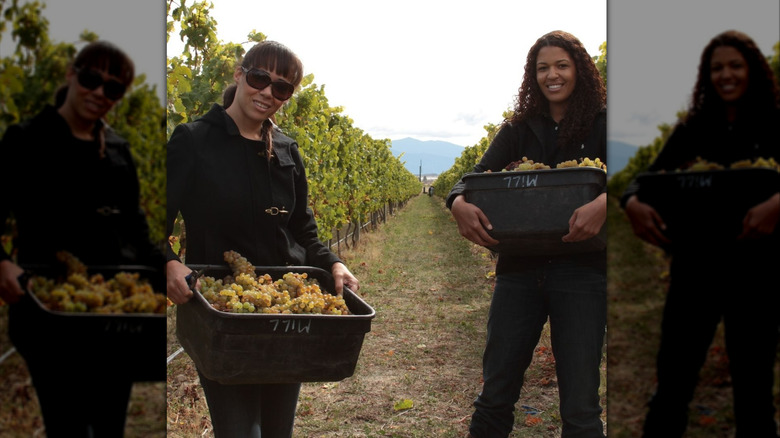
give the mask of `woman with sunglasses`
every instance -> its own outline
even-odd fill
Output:
[[[127,367],[119,363],[117,369],[103,369],[75,358],[68,345],[50,349],[37,348],[31,334],[37,324],[16,303],[26,298],[19,279],[25,265],[62,265],[56,258],[57,251],[68,251],[86,265],[143,265],[164,268],[164,254],[149,238],[146,217],[139,203],[139,182],[129,143],[108,126],[103,118],[123,96],[134,79],[134,63],[120,48],[105,40],[88,44],[80,50],[67,70],[64,85],[57,91],[54,101],[32,118],[8,127],[0,144],[0,160],[4,165],[0,186],[7,188],[0,198],[0,219],[14,217],[16,225],[15,259],[0,248],[0,297],[9,304],[9,335],[17,350],[25,359],[40,405],[47,437],[121,437],[124,432],[126,414],[133,381],[118,370]],[[163,348],[159,357],[162,365],[164,354]]]
[[[645,438],[682,436],[687,428],[690,403],[699,379],[699,373],[719,324],[722,320],[733,390],[736,437],[774,438],[778,437],[773,393],[780,313],[780,293],[775,273],[780,264],[780,193],[778,189],[745,212],[740,234],[708,236],[708,241],[691,245],[668,238],[664,219],[653,207],[642,200],[641,185],[635,180],[622,195],[621,202],[636,235],[649,243],[667,249],[671,255],[670,278],[662,320],[660,345],[656,363],[657,387],[650,401],[643,432]],[[687,168],[699,158],[728,168],[734,162],[762,158],[780,160],[780,88],[765,57],[751,38],[742,32],[731,30],[713,37],[701,54],[697,78],[687,115],[677,124],[648,171],[673,171]],[[724,214],[728,214],[729,205],[723,205]]]
[[[499,254],[496,269],[496,279],[487,326],[487,341],[483,357],[483,387],[474,403],[475,411],[471,417],[470,436],[480,438],[508,437],[513,428],[515,403],[519,400],[525,372],[531,363],[544,326],[549,317],[552,346],[556,361],[562,425],[561,437],[604,437],[599,393],[602,352],[606,320],[606,254],[603,249],[591,252],[553,256],[514,256]],[[512,116],[506,120],[478,164],[474,168],[474,172],[498,172],[523,157],[553,166],[560,162],[585,158],[606,160],[606,90],[595,63],[577,38],[567,32],[553,31],[539,38],[529,51],[523,80]],[[461,179],[449,193],[446,202],[457,222],[460,234],[477,245],[490,246],[499,243],[487,233],[491,229],[490,220],[480,208],[466,201],[463,194],[464,185]],[[574,211],[569,221],[569,233],[562,237],[564,242],[584,241],[598,234],[606,219],[606,192]]]
[[[283,134],[273,122],[274,113],[290,98],[303,77],[302,63],[296,55],[283,45],[272,41],[265,41],[252,46],[234,72],[234,83],[223,92],[224,105],[213,104],[208,113],[199,119],[176,127],[168,142],[168,233],[172,232],[175,219],[180,212],[186,227],[186,262],[192,264],[225,264],[223,252],[234,250],[257,266],[307,265],[324,269],[333,274],[336,291],[341,293],[345,285],[355,291],[359,286],[358,281],[336,255],[319,241],[316,222],[308,205],[308,188],[304,166],[296,142]],[[224,385],[199,373],[200,381],[207,399],[216,438],[291,437],[301,383]],[[185,304],[193,295],[185,279],[191,271],[173,251],[168,250],[168,298],[177,305]]]

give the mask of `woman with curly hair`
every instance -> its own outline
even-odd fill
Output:
[[[780,317],[780,296],[775,278],[770,275],[780,264],[780,234],[777,226],[780,215],[780,190],[745,212],[741,233],[712,235],[710,240],[693,246],[672,241],[667,234],[665,221],[652,206],[642,200],[641,186],[635,180],[622,195],[621,203],[637,236],[650,243],[668,249],[671,255],[670,280],[662,321],[660,346],[657,358],[657,386],[650,402],[644,426],[644,437],[681,437],[688,426],[688,407],[698,383],[698,376],[719,323],[723,319],[727,352],[733,387],[736,437],[778,437],[772,394]],[[686,168],[698,158],[727,167],[736,161],[774,158],[780,162],[780,91],[767,60],[750,37],[741,32],[730,30],[715,36],[704,49],[700,61],[698,76],[687,115],[677,125],[648,170],[667,171]]]
[[[549,318],[559,388],[562,437],[604,437],[599,394],[601,358],[606,325],[606,254],[604,249],[590,252],[555,255],[518,256],[499,253],[496,269],[497,276],[487,326],[487,340],[483,358],[483,388],[474,403],[475,411],[471,417],[470,436],[482,438],[507,437],[512,430],[514,422],[514,405],[519,399],[525,372],[530,365],[544,326]],[[605,86],[592,59],[577,38],[563,31],[553,31],[539,38],[528,53],[523,82],[519,90],[513,115],[505,121],[479,163],[475,165],[474,172],[499,171],[523,157],[539,162],[553,164],[583,158],[606,160],[606,95]],[[490,247],[499,243],[487,233],[492,229],[489,219],[480,208],[466,201],[463,194],[465,186],[462,179],[451,189],[446,202],[458,224],[460,235],[477,244]],[[573,211],[569,223],[569,233],[562,237],[563,242],[579,242],[596,236],[606,220],[606,191],[591,201]]]

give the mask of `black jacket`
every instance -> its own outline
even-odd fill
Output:
[[[747,159],[754,160],[759,157],[768,158],[772,157],[780,162],[780,110],[762,120],[740,120],[736,123],[697,121],[687,123],[681,122],[676,125],[663,147],[647,170],[653,172],[663,170],[670,171],[687,167],[698,157],[727,167],[734,162]],[[625,207],[626,200],[640,189],[636,181],[632,181],[621,196],[621,206]]]
[[[589,133],[583,142],[565,147],[556,146],[557,134],[557,124],[548,116],[538,116],[519,124],[505,124],[499,131],[479,162],[474,167],[474,173],[481,173],[489,170],[493,172],[500,171],[512,162],[519,160],[523,157],[555,167],[557,163],[574,159],[587,158],[599,158],[606,163],[606,110],[602,110],[596,118]],[[569,260],[597,266],[606,266],[606,261],[604,256],[588,253],[552,257],[537,257],[498,256],[496,272],[501,273],[521,270],[560,260]],[[446,199],[446,205],[450,209],[455,198],[466,188],[462,178],[452,189]]]
[[[780,109],[772,114],[766,115],[761,119],[741,119],[734,123],[728,123],[725,119],[718,121],[697,119],[690,122],[679,122],[652,163],[648,167],[648,172],[671,171],[686,168],[698,158],[719,164],[727,168],[736,161],[774,158],[780,162]],[[673,250],[679,258],[691,256],[701,262],[702,254],[712,257],[718,257],[725,252],[731,252],[730,256],[735,259],[750,260],[754,257],[765,258],[771,254],[775,261],[780,255],[777,248],[780,241],[780,226],[776,226],[773,234],[766,239],[758,239],[732,243],[727,245],[716,235],[701,244],[716,246],[705,251],[698,247]],[[635,179],[630,183],[621,196],[620,205],[624,209],[629,198],[635,194],[641,199],[640,185]],[[738,251],[742,256],[733,257]],[[780,191],[780,187],[776,187],[775,191]],[[681,255],[683,251],[690,254]]]
[[[162,270],[165,260],[161,249],[150,241],[148,225],[145,214],[139,204],[139,184],[136,168],[131,155],[128,142],[107,126],[105,130],[105,158],[99,158],[99,142],[80,140],[73,136],[67,123],[52,106],[48,106],[32,119],[8,127],[0,144],[0,160],[3,170],[0,175],[3,194],[0,198],[0,220],[4,221],[11,215],[15,218],[18,234],[13,245],[18,248],[17,261],[21,264],[54,264],[56,251],[67,250],[88,265],[144,264]],[[0,259],[9,258],[9,254],[0,249]]]
[[[224,264],[223,252],[235,250],[256,266],[308,265],[318,267],[330,272],[332,265],[340,260],[318,238],[317,226],[312,211],[308,205],[308,186],[304,166],[295,141],[276,130],[273,134],[273,153],[270,163],[265,156],[266,142],[247,139],[241,136],[235,123],[220,105],[214,104],[208,113],[199,119],[176,127],[168,143],[167,170],[168,233],[172,233],[175,219],[180,212],[186,227],[186,262],[192,264]],[[179,259],[169,247],[168,260]]]

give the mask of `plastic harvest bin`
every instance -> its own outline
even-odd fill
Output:
[[[659,214],[667,226],[666,234],[674,245],[720,245],[734,240],[742,231],[742,221],[750,208],[766,200],[780,189],[780,173],[774,169],[764,168],[742,168],[721,170],[669,172],[660,173],[645,172],[636,176],[639,187],[637,194],[639,200],[652,206]]]
[[[164,381],[166,377],[166,316],[162,314],[140,313],[106,314],[54,311],[48,308],[29,290],[18,302],[11,305],[10,310],[14,323],[9,325],[9,335],[16,348],[28,358],[58,364],[66,362],[71,366],[106,370],[111,369],[116,377],[125,376],[134,381]],[[155,291],[165,290],[165,278],[163,273],[146,266],[116,265],[112,266],[88,266],[88,275],[101,273],[107,280],[119,272],[138,272],[141,278],[149,279]],[[28,276],[37,275],[56,280],[64,270],[57,268],[37,266],[23,266]]]
[[[487,247],[500,254],[528,256],[568,254],[603,250],[606,246],[606,227],[602,227],[598,235],[581,242],[562,242],[561,238],[569,232],[568,222],[574,210],[595,199],[602,191],[606,183],[606,171],[590,167],[571,168],[479,173],[466,174],[463,178],[465,184],[464,195],[466,201],[479,207],[489,219],[493,228],[489,233],[499,244]]]
[[[353,375],[365,334],[370,331],[371,321],[375,315],[374,310],[352,291],[345,287],[342,293],[351,315],[234,313],[222,312],[213,308],[200,293],[196,292],[191,300],[177,307],[176,325],[179,342],[204,376],[224,384],[278,383],[339,381]],[[306,273],[310,279],[317,279],[323,292],[334,290],[333,280],[328,272],[315,267],[299,266],[256,267],[255,271],[258,275],[269,274],[275,282],[287,272]],[[227,266],[209,265],[187,265],[194,270],[205,269],[203,275],[220,279],[231,273]]]

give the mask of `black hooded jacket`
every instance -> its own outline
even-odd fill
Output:
[[[518,124],[506,124],[499,131],[479,162],[474,167],[474,173],[489,171],[498,172],[511,163],[525,157],[538,163],[542,163],[552,166],[564,161],[583,158],[600,158],[602,162],[606,162],[606,110],[602,110],[595,119],[591,129],[585,139],[577,144],[566,147],[557,147],[557,125],[549,116],[538,116]],[[567,261],[600,267],[606,267],[606,252],[601,250],[598,254],[586,253],[548,257],[506,256],[499,255],[496,270],[498,274],[530,269],[558,261]],[[450,209],[455,198],[464,191],[465,185],[462,178],[451,190],[446,199],[446,206]]]
[[[167,202],[168,234],[172,233],[175,219],[180,212],[186,228],[185,261],[190,264],[224,264],[223,252],[232,250],[238,252],[255,266],[305,265],[318,267],[330,272],[333,264],[340,261],[319,239],[313,212],[308,206],[308,187],[305,170],[296,142],[276,129],[273,134],[273,152],[270,162],[266,157],[266,142],[243,138],[235,123],[222,106],[214,104],[208,113],[199,119],[176,127],[168,143],[167,168]],[[168,260],[179,260],[170,247],[167,256]]]
[[[68,124],[52,105],[47,107],[31,119],[8,127],[0,144],[0,161],[3,169],[0,175],[3,193],[0,197],[0,221],[13,216],[16,222],[17,234],[14,243],[19,264],[55,264],[57,251],[67,250],[88,265],[142,264],[162,269],[165,260],[161,249],[150,241],[147,219],[139,203],[139,183],[136,169],[127,141],[109,128],[105,128],[105,159],[99,156],[100,141],[81,140],[74,137]],[[6,251],[0,249],[0,260],[11,257]],[[98,122],[97,130],[103,127],[102,122]]]

